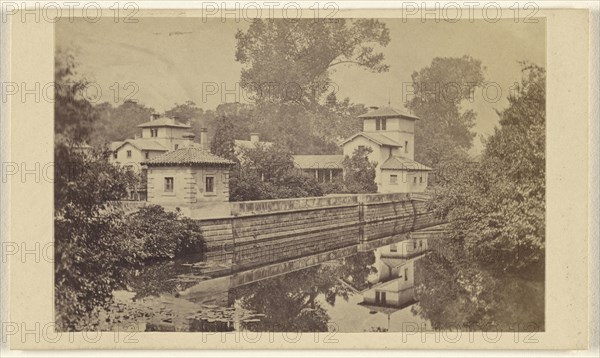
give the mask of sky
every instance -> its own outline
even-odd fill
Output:
[[[57,22],[55,29],[56,48],[69,48],[75,53],[81,75],[94,83],[94,93],[102,94],[96,102],[107,101],[117,105],[126,98],[132,98],[161,112],[171,108],[175,103],[194,102],[204,110],[213,109],[223,102],[245,102],[246,97],[237,84],[242,66],[235,61],[236,31],[248,29],[249,22],[222,21],[218,19],[184,18],[142,18],[136,24],[101,20],[95,23],[80,20]],[[429,65],[435,57],[457,57],[468,55],[480,60],[485,68],[486,90],[476,89],[471,102],[463,102],[464,108],[472,109],[478,114],[474,130],[479,137],[491,134],[498,121],[496,110],[506,109],[508,92],[521,77],[519,61],[528,61],[546,67],[546,28],[543,19],[536,23],[515,23],[511,18],[492,23],[481,20],[470,22],[466,20],[455,23],[413,20],[404,22],[400,19],[381,19],[389,27],[391,40],[389,45],[381,49],[390,68],[389,72],[376,74],[350,65],[340,65],[332,75],[332,89],[336,90],[338,99],[349,97],[352,102],[373,106],[390,105],[401,108],[410,91],[411,73]],[[481,140],[475,138],[473,153],[478,153],[482,147]]]

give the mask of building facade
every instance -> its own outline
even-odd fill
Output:
[[[161,205],[168,210],[181,210],[183,214],[189,217],[201,217],[204,210],[214,216],[219,210],[223,210],[224,215],[229,212],[229,173],[233,162],[210,153],[205,147],[195,143],[190,143],[145,162],[147,169],[147,201],[151,204]]]
[[[414,124],[419,118],[404,111],[389,107],[374,108],[369,112],[360,116],[363,121],[363,130],[346,139],[341,143],[344,156],[351,156],[358,147],[369,148],[373,151],[368,155],[370,161],[377,163],[375,180],[380,193],[397,193],[422,192],[427,188],[428,176],[431,168],[414,161]]]

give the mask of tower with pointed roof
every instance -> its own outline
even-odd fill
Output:
[[[414,161],[414,133],[415,121],[420,119],[406,111],[391,107],[382,107],[380,108],[373,108],[367,113],[359,116],[363,121],[363,130],[344,140],[342,144],[344,156],[352,156],[355,150],[360,147],[370,147],[372,152],[369,156],[369,160],[377,163],[376,172],[376,182],[378,186],[378,192],[384,193],[403,192],[422,192],[427,188],[428,172],[432,170],[424,165]]]

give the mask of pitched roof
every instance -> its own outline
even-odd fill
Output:
[[[352,140],[358,136],[362,136],[372,141],[377,144],[398,147],[402,147],[402,145],[396,141],[388,137],[381,133],[365,132],[359,132],[341,142],[340,145],[342,145]]]
[[[371,111],[365,114],[358,116],[358,118],[366,119],[373,118],[390,118],[399,117],[416,120],[421,119],[411,114],[407,110],[388,107],[381,107]]]
[[[154,120],[153,120],[139,124],[137,127],[145,128],[150,127],[173,127],[190,129],[191,127],[190,125],[181,123],[174,120],[175,119],[165,117],[161,117],[161,118]]]
[[[432,169],[422,164],[408,158],[403,157],[399,156],[391,156],[381,165],[381,169],[397,170],[420,171],[431,171]]]
[[[126,139],[125,141],[119,142],[115,142],[111,143],[111,148],[113,151],[117,150],[126,144],[130,144],[136,148],[140,150],[155,151],[161,151],[165,152],[169,150],[159,143],[153,140],[145,139]],[[114,144],[114,149],[113,147]]]
[[[113,141],[115,142],[111,142],[109,147],[111,151],[114,151],[120,147],[123,143],[123,141]]]
[[[218,165],[231,165],[235,164],[231,161],[213,154],[199,146],[190,146],[171,151],[151,159],[145,162],[148,166],[173,165],[182,165],[187,166],[207,164]]]
[[[342,163],[344,159],[344,155],[294,155],[293,158],[296,167],[303,169],[343,169]]]

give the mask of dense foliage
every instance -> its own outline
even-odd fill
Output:
[[[449,222],[450,237],[440,243],[437,254],[430,255],[423,260],[424,274],[429,277],[421,287],[420,296],[423,315],[439,327],[454,321],[459,317],[465,323],[513,325],[517,323],[532,322],[543,328],[543,295],[545,245],[545,70],[535,65],[524,65],[522,82],[515,94],[509,97],[509,107],[500,113],[500,126],[488,140],[480,162],[456,172],[436,194],[434,210]],[[516,312],[523,313],[519,320]]]
[[[432,167],[438,168],[457,158],[466,159],[466,153],[471,147],[475,134],[471,131],[475,123],[476,115],[473,110],[463,110],[461,105],[471,99],[475,87],[480,86],[484,80],[483,68],[481,62],[468,56],[457,58],[434,58],[430,65],[412,74],[412,89],[415,95],[405,104],[420,120],[415,122],[415,159],[419,162]]]
[[[330,81],[329,76],[334,67],[345,64],[352,64],[374,72],[383,72],[388,70],[383,54],[376,51],[376,46],[385,46],[390,42],[389,31],[383,22],[372,19],[344,19],[340,18],[332,21],[307,19],[291,21],[285,19],[255,20],[245,32],[240,30],[236,35],[237,43],[236,60],[242,64],[241,84],[256,102],[273,102],[277,103],[294,102],[313,108],[324,94]]]
[[[141,260],[164,258],[172,258],[181,254],[203,252],[204,246],[200,226],[197,221],[185,217],[179,212],[166,212],[163,207],[156,205],[150,205],[141,208],[137,211],[127,216],[121,237],[129,246],[129,250],[134,254],[136,259]]]
[[[349,193],[377,193],[377,184],[375,183],[376,169],[375,170],[377,163],[369,161],[368,155],[373,151],[370,147],[358,147],[350,158],[347,155],[343,162],[343,164],[345,175],[343,182],[344,188],[344,192]]]
[[[233,122],[229,116],[223,116],[219,119],[215,133],[211,142],[210,149],[212,153],[224,158],[237,162],[237,158],[235,152],[234,126]]]
[[[295,168],[291,152],[280,145],[267,146],[258,144],[255,148],[242,148],[240,156],[240,165],[233,172],[230,177],[230,201],[277,199],[299,197],[323,196],[323,192],[314,177],[306,175],[299,170]]]
[[[124,271],[133,264],[140,264],[144,259],[170,257],[186,249],[195,250],[201,249],[200,228],[193,222],[155,207],[146,208],[126,219],[118,201],[126,196],[128,188],[139,180],[132,172],[109,163],[107,151],[84,146],[90,139],[98,114],[89,102],[80,96],[79,89],[85,87],[85,81],[76,78],[74,58],[68,53],[59,51],[56,58],[55,79],[57,83],[55,97],[55,155],[54,189],[55,289],[56,323],[59,330],[79,330],[94,327],[98,309],[110,305],[113,290],[123,282]]]

